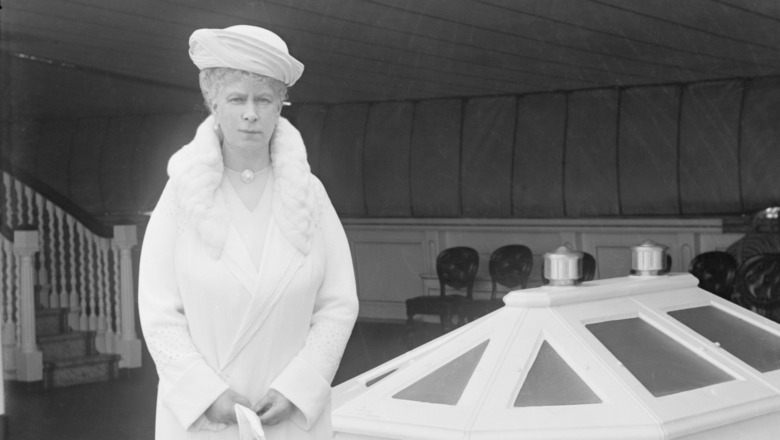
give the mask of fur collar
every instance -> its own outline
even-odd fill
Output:
[[[216,196],[223,177],[224,168],[220,142],[214,128],[214,118],[210,116],[198,127],[194,139],[174,154],[168,164],[168,173],[173,186],[179,206],[185,217],[197,231],[200,237],[218,259],[224,246],[229,220],[224,204],[216,203]],[[280,117],[270,143],[271,164],[275,179],[272,204],[274,218],[288,240],[303,254],[309,254],[315,221],[316,209],[314,182],[306,157],[306,150],[300,133],[284,118]]]

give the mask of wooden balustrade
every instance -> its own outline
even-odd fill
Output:
[[[86,258],[88,246],[86,235],[82,226],[79,230],[80,246],[81,251],[79,257],[81,276],[80,278],[82,286],[86,286],[88,281],[87,274],[88,263]],[[78,308],[74,307],[71,311],[78,315],[78,321],[74,320],[70,321],[72,328],[88,328],[87,303],[87,295],[85,291],[79,296],[80,300]]]
[[[0,206],[3,212],[0,221],[0,226],[5,230],[0,247],[0,320],[2,339],[4,378],[24,381],[39,380],[35,344],[35,308],[68,308],[68,323],[72,331],[96,331],[96,345],[99,352],[123,355],[119,364],[121,368],[133,368],[141,366],[141,345],[135,330],[135,308],[131,251],[137,243],[136,226],[115,226],[113,237],[100,236],[74,216],[30,187],[3,170]],[[35,252],[31,252],[30,241],[19,245],[6,231],[21,229],[26,233],[35,232]]]
[[[16,288],[16,259],[13,254],[13,243],[3,235],[0,235],[1,244],[0,257],[0,287],[2,287],[3,298],[2,303],[2,333],[3,365],[4,377],[9,378],[14,378],[16,369],[15,360],[15,350],[17,345],[15,307],[16,302],[15,299],[18,295]]]

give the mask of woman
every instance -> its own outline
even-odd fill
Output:
[[[235,403],[257,411],[268,439],[330,439],[330,386],[358,312],[352,263],[344,231],[321,183],[310,173],[301,135],[280,113],[288,89],[300,76],[304,67],[289,54],[284,41],[268,30],[250,26],[235,26],[222,30],[200,29],[190,37],[190,57],[201,70],[200,85],[212,115],[200,125],[192,142],[173,155],[168,166],[169,180],[146,229],[140,264],[139,307],[145,339],[159,374],[156,432],[157,439],[238,439]]]

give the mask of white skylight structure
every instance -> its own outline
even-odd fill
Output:
[[[698,288],[698,280],[687,273],[656,276],[634,276],[589,282],[581,285],[557,285],[512,292],[505,299],[505,307],[481,319],[462,327],[340,385],[334,389],[333,420],[336,439],[600,439],[775,439],[780,431],[780,326]]]

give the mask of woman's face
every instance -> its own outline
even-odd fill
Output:
[[[247,77],[238,76],[226,78],[226,84],[222,86],[213,107],[216,121],[223,135],[223,146],[228,148],[241,149],[250,149],[267,148],[279,117],[282,105],[281,100],[267,83]]]

